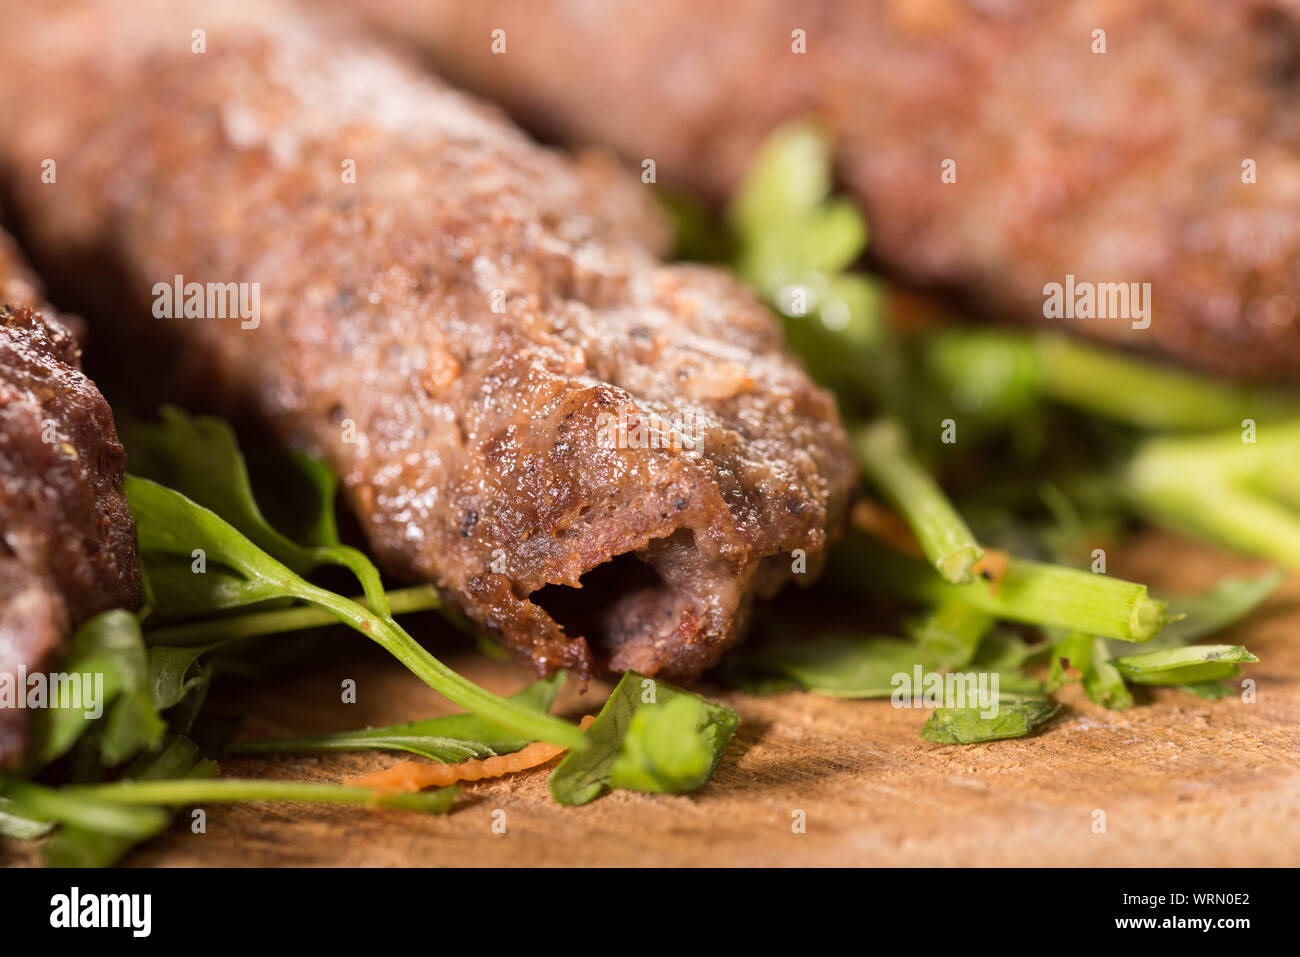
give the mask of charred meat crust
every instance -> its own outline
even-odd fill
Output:
[[[6,3],[15,44],[0,51],[20,78],[41,75],[42,104],[0,94],[0,124],[41,125],[42,136],[0,151],[8,169],[23,169],[37,153],[65,157],[59,190],[25,190],[19,197],[44,255],[68,265],[92,250],[110,250],[135,291],[171,280],[260,283],[260,322],[252,329],[233,319],[163,320],[210,360],[226,399],[251,405],[283,440],[320,453],[338,473],[380,562],[398,576],[434,581],[477,623],[542,669],[630,668],[684,678],[711,664],[738,635],[750,602],[793,578],[812,578],[829,530],[838,527],[856,473],[834,405],[785,351],[774,319],[754,297],[721,271],[661,264],[668,234],[644,188],[597,157],[573,160],[531,144],[499,116],[378,48],[275,4],[225,3],[204,8],[209,51],[198,58],[175,44],[193,25],[169,3],[60,3],[38,15]],[[581,616],[564,613],[565,589],[581,589]],[[808,555],[808,575],[793,573],[795,548]]]
[[[48,664],[70,631],[91,615],[115,607],[136,607],[140,585],[133,521],[122,492],[126,456],[117,439],[111,411],[96,386],[80,372],[80,348],[63,320],[41,302],[39,287],[21,264],[10,240],[0,233],[0,672],[16,676],[24,669],[34,671]],[[26,710],[0,709],[0,768],[12,765],[22,752]]]
[[[898,278],[951,291],[992,318],[1067,325],[1086,335],[1156,352],[1217,372],[1294,384],[1300,369],[1300,300],[1295,294],[1300,247],[1300,193],[1295,186],[1300,127],[1294,107],[1300,74],[1300,9],[1291,0],[1159,0],[1134,5],[1100,0],[924,0],[743,0],[549,4],[525,0],[335,0],[336,4],[431,52],[436,67],[452,81],[493,98],[552,139],[571,144],[603,143],[635,162],[653,156],[660,177],[725,198],[766,136],[783,120],[816,114],[835,134],[843,178],[861,200],[872,228],[872,255]],[[1150,329],[1134,329],[1123,319],[1044,319],[1044,285],[1065,283],[1067,274],[1090,283],[1150,283]],[[495,55],[486,38],[499,28],[509,40],[508,55]],[[803,32],[806,53],[791,50],[796,27]],[[946,160],[953,160],[954,182],[940,177]]]

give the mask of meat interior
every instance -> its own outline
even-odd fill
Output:
[[[547,585],[527,597],[557,623],[567,635],[585,637],[597,658],[607,661],[634,661],[639,655],[641,642],[653,643],[657,636],[670,637],[682,626],[683,603],[650,557],[659,541],[649,543],[644,557],[634,552],[616,556],[580,576],[578,587]],[[684,547],[693,551],[690,543]]]

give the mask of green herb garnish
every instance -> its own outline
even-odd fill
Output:
[[[166,727],[154,702],[147,653],[136,616],[124,611],[116,610],[100,614],[84,623],[73,636],[60,670],[69,675],[102,675],[103,732],[99,742],[104,765],[113,766],[126,760],[143,748],[155,746],[163,737]],[[84,689],[81,702],[62,700],[39,712],[34,723],[34,753],[38,762],[47,763],[66,753],[95,719],[87,716]]]
[[[549,789],[560,804],[579,805],[592,801],[610,786],[656,793],[678,793],[696,790],[708,781],[740,722],[736,711],[684,690],[630,671],[625,673],[586,734],[591,745],[584,751],[567,754],[551,775]]]
[[[1122,476],[1123,487],[1133,507],[1141,514],[1184,533],[1222,543],[1300,570],[1300,517],[1284,497],[1300,487],[1300,421],[1258,428],[1255,443],[1244,442],[1242,429],[1205,436],[1150,439],[1139,448]]]
[[[840,632],[803,637],[793,636],[773,641],[756,648],[737,650],[738,662],[732,667],[751,680],[758,675],[781,678],[804,691],[831,697],[863,699],[891,697],[896,687],[895,676],[903,672],[910,676],[918,664],[927,673],[941,670],[946,663],[941,652],[916,643],[888,637],[865,636]]]
[[[304,576],[324,564],[336,564],[350,569],[360,582],[371,608],[385,617],[390,614],[377,568],[361,551],[340,543],[334,518],[336,479],[324,465],[298,453],[288,453],[285,465],[300,478],[296,491],[306,494],[300,533],[305,544],[296,543],[270,525],[256,502],[246,463],[230,425],[214,417],[193,417],[171,406],[162,407],[160,424],[132,426],[128,435],[132,473],[168,487],[217,514],[266,553]]]
[[[1090,700],[1109,709],[1120,710],[1133,706],[1133,699],[1124,682],[1123,674],[1111,663],[1105,640],[1075,632],[1055,643],[1050,652],[1050,671],[1047,688],[1054,691],[1075,678],[1068,673],[1076,671]]]
[[[232,753],[250,754],[351,752],[367,750],[402,751],[416,754],[438,762],[452,763],[474,758],[478,759],[515,752],[533,741],[473,714],[457,714],[396,725],[305,737],[236,742],[227,749]],[[549,710],[564,681],[564,672],[559,673],[535,683],[507,700],[544,714]]]
[[[1147,685],[1197,685],[1234,676],[1240,672],[1239,664],[1258,662],[1257,658],[1241,646],[1227,645],[1193,645],[1114,659],[1114,665],[1131,682]]]
[[[525,736],[580,750],[586,741],[574,725],[513,704],[460,676],[433,656],[396,623],[347,598],[308,582],[265,552],[220,517],[177,492],[153,482],[129,475],[126,481],[127,496],[136,519],[141,562],[147,570],[157,559],[188,558],[194,549],[204,550],[208,561],[221,564],[260,589],[275,588],[278,595],[311,603],[375,641],[435,690],[470,711]]]
[[[1285,578],[1285,573],[1278,569],[1255,578],[1226,577],[1201,594],[1170,596],[1168,600],[1171,611],[1179,616],[1169,623],[1153,645],[1168,646],[1187,644],[1226,629],[1251,613],[1273,593]]]
[[[995,618],[1110,637],[1132,642],[1148,641],[1160,632],[1167,620],[1165,602],[1151,597],[1145,585],[1056,565],[1011,558],[995,583],[976,581],[962,586],[946,582],[927,565],[897,553],[864,536],[856,536],[840,548],[841,561],[828,569],[828,576],[840,583],[886,595],[934,604],[950,599],[957,599]]]
[[[999,695],[996,716],[987,716],[981,707],[939,708],[928,719],[922,731],[922,739],[939,744],[968,744],[1023,736],[1055,715],[1061,705],[1047,697],[1012,695]]]
[[[927,558],[946,581],[959,584],[970,582],[974,579],[972,568],[985,554],[967,526],[929,473],[911,456],[903,430],[896,422],[880,420],[860,430],[856,438],[859,460],[868,476],[906,519]]]

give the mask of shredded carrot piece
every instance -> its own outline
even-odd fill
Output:
[[[984,556],[972,566],[972,571],[989,581],[991,585],[991,593],[996,596],[1000,581],[1009,564],[1009,556],[1007,552],[996,549],[986,549]]]
[[[894,289],[887,292],[882,311],[887,324],[904,335],[913,335],[951,325],[951,311],[932,296]]]
[[[1073,666],[1069,658],[1063,656],[1058,658],[1061,667],[1066,676],[1073,680],[1078,680],[1082,678],[1083,674],[1081,670]]]
[[[851,522],[857,530],[873,535],[895,551],[917,558],[923,557],[922,549],[908,525],[897,513],[863,498],[856,503],[851,512]]]
[[[384,791],[413,792],[432,787],[446,787],[461,781],[474,781],[496,777],[531,769],[546,763],[568,749],[544,742],[533,742],[517,752],[481,759],[470,759],[454,764],[431,764],[419,761],[405,761],[392,767],[365,774],[348,782],[355,786]],[[595,719],[595,715],[587,715],[580,721],[580,727],[585,731]]]

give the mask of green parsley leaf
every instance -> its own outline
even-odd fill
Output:
[[[895,689],[894,676],[901,673],[911,675],[918,665],[926,673],[942,670],[945,656],[953,657],[951,647],[924,647],[916,643],[885,637],[868,637],[843,633],[828,633],[814,637],[782,639],[743,653],[744,670],[753,675],[773,676],[793,682],[801,689],[826,696],[848,698],[889,698]]]
[[[1151,647],[1185,645],[1223,630],[1247,616],[1272,594],[1285,578],[1285,571],[1276,569],[1256,578],[1226,577],[1205,592],[1193,595],[1171,596],[1168,600],[1171,613],[1185,615],[1182,619],[1172,620]]]
[[[1000,739],[1021,737],[1056,714],[1061,706],[1050,698],[1004,694],[999,696],[997,716],[985,717],[978,706],[959,708],[939,708],[928,719],[922,731],[922,738],[933,743],[946,744],[968,744]]]
[[[1196,685],[1233,676],[1239,673],[1239,663],[1257,662],[1257,658],[1241,646],[1221,645],[1195,645],[1118,658],[1113,663],[1130,682],[1147,685]]]
[[[54,821],[24,812],[19,804],[12,799],[0,796],[0,837],[7,837],[23,840],[30,840],[44,836],[56,826]]]
[[[133,473],[165,485],[217,514],[268,554],[300,574],[306,574],[326,563],[349,568],[359,580],[371,607],[382,616],[390,615],[377,568],[362,552],[339,542],[333,512],[337,481],[324,465],[298,453],[287,458],[308,493],[296,499],[306,505],[307,518],[302,523],[308,545],[299,545],[278,531],[264,517],[254,496],[245,461],[230,425],[213,417],[193,417],[174,407],[163,407],[161,424],[133,426],[127,432]],[[213,610],[200,605],[195,611]]]
[[[1231,696],[1235,693],[1235,689],[1227,682],[1221,680],[1191,684],[1177,685],[1179,689],[1207,700],[1215,701]]]
[[[553,771],[549,784],[552,795],[560,804],[579,805],[592,801],[610,786],[664,794],[696,790],[709,780],[739,723],[739,716],[731,709],[674,686],[627,671],[586,733],[590,743],[585,751],[569,753]]]
[[[165,725],[153,703],[147,655],[137,618],[126,611],[112,610],[89,619],[74,634],[60,669],[63,674],[102,676],[102,686],[104,731],[101,741],[102,760],[108,767],[122,762],[142,749],[157,746],[165,731]],[[81,702],[62,700],[39,712],[34,729],[34,752],[41,763],[47,763],[66,753],[95,719],[87,716],[84,689]]]

